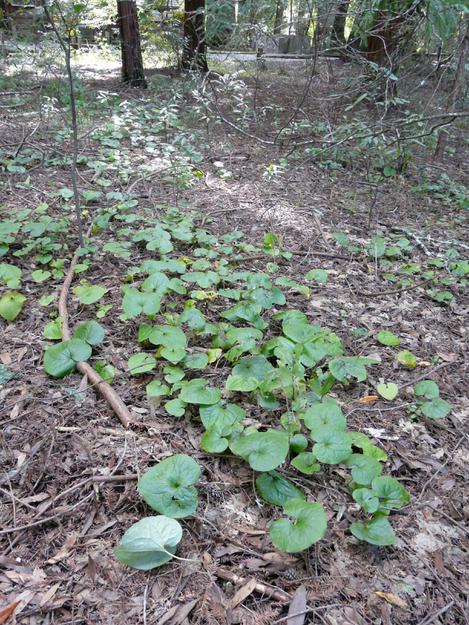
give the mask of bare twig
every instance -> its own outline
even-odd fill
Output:
[[[274,621],[272,621],[271,625],[277,625],[286,621],[305,614],[312,612],[329,609],[336,607],[342,607],[342,604],[328,604],[326,605],[318,606],[306,608],[307,609],[291,614],[289,614]]]
[[[426,617],[421,621],[417,624],[420,625],[430,625],[430,623],[434,622],[437,618],[446,612],[454,605],[454,601],[451,601],[451,602],[433,614]]]
[[[414,385],[418,382],[424,379],[428,379],[431,376],[437,371],[441,369],[458,363],[458,360],[453,360],[455,361],[441,363],[430,370],[410,381],[400,386],[401,389],[410,386]]]
[[[80,499],[80,501],[74,505],[60,511],[49,517],[43,518],[20,527],[12,527],[0,530],[0,535],[13,533],[21,531],[44,524],[66,514],[71,512],[80,506],[94,496],[94,493],[89,493],[84,499]]]
[[[281,603],[289,603],[291,599],[291,596],[282,590],[276,587],[257,582],[253,591],[271,598]],[[248,581],[247,578],[239,576],[227,569],[218,566],[215,570],[215,575],[220,578],[231,582],[236,585],[244,584]]]

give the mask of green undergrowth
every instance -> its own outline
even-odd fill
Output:
[[[373,357],[348,355],[337,333],[313,322],[306,312],[308,300],[328,281],[328,272],[319,267],[294,280],[282,272],[292,258],[277,236],[268,232],[259,246],[246,243],[242,230],[217,235],[202,226],[199,214],[168,208],[157,218],[149,211],[133,212],[137,201],[120,199],[114,207],[95,212],[91,238],[82,250],[72,294],[89,320],[76,326],[72,339],[63,342],[60,317],[51,320],[44,328],[44,338],[54,342],[45,349],[44,368],[48,374],[59,379],[74,371],[77,362],[92,359],[96,370],[110,384],[118,372],[107,360],[101,346],[106,330],[97,320],[117,312],[102,301],[111,288],[87,279],[94,254],[102,254],[112,262],[124,262],[127,269],[120,286],[120,321],[131,327],[136,341],[124,375],[144,377],[148,404],[167,419],[192,418],[201,429],[200,447],[207,454],[234,456],[246,462],[255,472],[256,493],[273,508],[272,516],[284,515],[271,523],[270,534],[274,546],[289,553],[304,550],[325,536],[328,518],[322,503],[308,500],[301,483],[320,489],[310,476],[320,474],[328,480],[331,467],[336,467],[355,506],[350,531],[356,538],[378,545],[392,545],[397,541],[389,519],[391,512],[408,504],[409,494],[397,479],[384,474],[388,454],[362,432],[349,429],[344,411],[348,391],[367,380],[367,369],[378,362]],[[9,298],[0,313],[9,322],[19,318],[27,300],[21,288],[25,281],[44,291],[37,302],[47,308],[56,296],[45,291],[52,281],[61,282],[72,243],[66,211],[62,219],[50,219],[44,205],[35,211],[21,211],[2,225],[5,256],[12,262],[0,264],[0,278],[7,290],[0,303]],[[158,486],[161,462],[139,484],[139,490],[149,505],[163,515],[141,525],[145,534],[152,526],[171,533],[170,549],[164,549],[152,562],[154,566],[166,562],[178,531],[175,525],[163,519],[192,515],[197,508],[194,487],[176,480],[171,488]],[[436,420],[447,415],[451,406],[440,397],[437,385],[430,380],[415,387],[414,415]],[[385,329],[375,337],[405,368],[414,366],[415,355],[398,349],[400,339]],[[390,402],[400,393],[393,382],[378,385],[377,393]],[[37,269],[26,272],[14,263],[24,258],[33,259]],[[261,261],[262,270],[245,270],[251,257]],[[147,490],[156,493],[156,497],[145,497]],[[298,476],[292,482],[284,472]]]

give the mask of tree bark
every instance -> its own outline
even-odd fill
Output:
[[[331,42],[343,45],[345,44],[345,30],[346,20],[349,8],[350,0],[341,0],[337,6],[332,27],[331,38]]]
[[[386,60],[390,61],[390,56],[393,45],[391,34],[391,29],[389,21],[389,17],[385,11],[378,11],[375,22],[368,36],[367,55],[368,60],[373,62],[380,66],[386,66]]]
[[[208,72],[208,68],[206,55],[207,49],[206,43],[205,20],[205,0],[185,0],[184,7],[184,41],[182,61],[182,67],[186,70],[194,70],[202,72]]]
[[[466,29],[460,48],[460,52],[453,85],[448,100],[448,112],[455,112],[460,91],[463,84],[465,67],[469,51],[469,18],[466,18]],[[433,156],[434,160],[441,160],[445,151],[448,135],[447,131],[444,129],[439,131],[437,145]]]
[[[146,88],[147,85],[144,74],[137,13],[135,0],[117,0],[118,20],[121,42],[122,64],[122,80],[132,86]]]
[[[280,35],[282,28],[286,6],[286,0],[277,0],[275,16],[274,20],[273,35]]]

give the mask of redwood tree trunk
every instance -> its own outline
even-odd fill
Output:
[[[460,48],[459,53],[459,57],[453,84],[448,100],[448,111],[453,112],[456,110],[459,94],[463,85],[464,79],[465,68],[469,51],[469,18],[466,18],[466,28]],[[448,137],[446,129],[439,131],[437,145],[433,157],[435,160],[439,160],[443,157]]]
[[[143,67],[138,20],[136,8],[136,4],[134,0],[117,0],[118,18],[118,23],[120,32],[122,60],[122,80],[132,86],[146,88],[147,84],[145,79]]]
[[[275,16],[274,21],[273,33],[276,35],[282,34],[281,33],[284,17],[284,13],[286,8],[286,0],[277,0]]]
[[[389,16],[383,11],[379,11],[376,18],[374,25],[368,36],[367,59],[373,62],[380,66],[385,66],[390,59],[391,50],[393,46],[391,34],[391,29],[389,23]]]
[[[345,30],[346,20],[349,8],[350,0],[341,0],[336,8],[336,12],[334,18],[331,35],[331,42],[336,43],[343,45],[345,44]]]
[[[184,43],[182,61],[182,67],[187,70],[195,70],[203,72],[208,72],[206,53],[205,11],[205,0],[185,0],[184,7]]]

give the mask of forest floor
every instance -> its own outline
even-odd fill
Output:
[[[431,259],[467,258],[469,245],[463,211],[453,200],[413,191],[427,165],[413,168],[409,174],[371,181],[358,166],[329,169],[315,162],[299,162],[280,176],[266,176],[267,165],[278,162],[280,152],[221,123],[212,126],[197,169],[204,173],[187,188],[178,188],[162,176],[131,174],[130,179],[112,178],[112,191],[132,191],[140,209],[157,217],[168,205],[198,211],[206,229],[217,235],[242,230],[244,242],[260,246],[266,231],[280,236],[284,250],[296,251],[291,261],[280,261],[283,273],[300,282],[310,269],[328,270],[328,284],[310,285],[311,294],[289,293],[288,304],[305,312],[311,321],[330,328],[341,338],[348,355],[373,356],[380,362],[369,369],[369,379],[336,392],[352,427],[367,434],[388,453],[387,471],[411,491],[411,503],[392,516],[398,543],[393,547],[376,547],[356,540],[347,529],[355,510],[336,466],[313,476],[296,476],[296,482],[326,507],[330,526],[325,538],[301,554],[285,554],[273,548],[267,529],[277,510],[255,497],[252,469],[231,455],[210,455],[199,450],[200,424],[188,418],[176,419],[149,405],[144,390],[149,378],[125,375],[127,358],[136,351],[135,327],[120,321],[120,287],[131,269],[149,257],[147,250],[132,246],[130,256],[117,258],[97,250],[85,278],[108,288],[104,302],[114,308],[99,321],[107,331],[101,354],[121,372],[112,385],[132,412],[132,425],[125,430],[104,400],[76,373],[58,381],[47,376],[42,367],[43,349],[49,345],[42,332],[53,308],[39,305],[40,296],[59,292],[63,280],[32,281],[27,256],[15,259],[23,269],[27,305],[14,323],[0,322],[0,422],[2,428],[0,490],[0,609],[19,601],[10,622],[25,625],[150,625],[281,624],[324,623],[328,625],[463,625],[468,617],[467,468],[468,464],[467,327],[468,300],[464,281],[450,282],[451,303],[432,300],[427,281],[414,288],[384,279],[380,258],[349,251],[350,245],[363,250],[377,233],[389,244],[405,236],[410,245],[404,261],[431,270]],[[191,562],[175,560],[154,571],[142,572],[122,566],[113,555],[114,546],[131,524],[149,512],[137,493],[135,478],[156,462],[175,453],[187,453],[203,467],[196,517],[182,520],[185,535],[177,553]],[[47,202],[55,220],[63,217],[63,202],[54,191],[71,185],[68,168],[58,163],[26,163],[24,172],[2,174],[1,221],[20,211]],[[8,107],[0,129],[2,150],[31,148],[58,155],[63,152],[52,125],[40,121],[31,105],[26,114]],[[287,117],[298,96],[297,75],[286,72],[257,81],[258,107],[281,104]],[[445,419],[431,420],[412,413],[414,381],[434,379],[453,410]],[[107,90],[138,108],[139,92],[122,91],[116,75],[82,84],[86,94]],[[464,158],[458,152],[431,170],[434,181],[447,173],[453,181],[465,180]],[[146,160],[140,144],[118,137],[123,166]],[[399,397],[391,403],[378,398],[375,387],[382,380],[399,385]],[[83,138],[79,153],[99,160],[103,145],[89,135]],[[86,319],[89,312],[70,292],[69,309],[72,326]],[[401,337],[399,349],[377,343],[376,332],[385,329]],[[409,370],[395,359],[400,348],[416,353],[417,365]],[[97,172],[80,168],[79,188],[96,188]],[[243,264],[244,270],[265,271],[266,261],[254,255]],[[330,89],[331,77],[326,66],[318,74],[317,89]],[[110,116],[104,108],[88,127],[109,126]],[[160,107],[157,88],[142,97]],[[219,179],[219,162],[233,174],[225,180]],[[292,612],[305,612],[298,617],[285,618],[293,596]],[[314,117],[315,100],[308,111]]]

